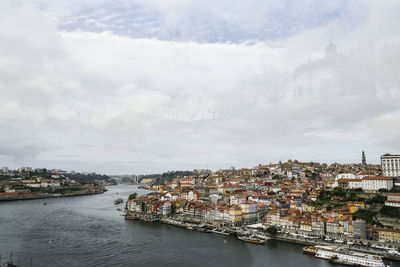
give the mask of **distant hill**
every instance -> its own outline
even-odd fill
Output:
[[[96,174],[87,174],[75,173],[73,174],[65,174],[65,176],[69,178],[77,181],[83,183],[87,183],[91,182],[100,181],[113,182],[114,180],[110,177],[106,175]]]

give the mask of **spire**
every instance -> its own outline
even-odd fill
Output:
[[[366,165],[366,158],[365,153],[366,152],[362,151],[362,164],[365,165]]]

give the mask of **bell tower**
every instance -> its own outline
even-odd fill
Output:
[[[366,152],[362,151],[362,165],[366,165],[366,158],[365,153]]]

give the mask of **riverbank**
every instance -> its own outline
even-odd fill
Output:
[[[80,191],[75,193],[61,194],[49,194],[45,193],[39,194],[21,194],[16,196],[12,198],[0,199],[0,203],[3,202],[15,201],[22,200],[26,200],[45,199],[54,198],[73,197],[78,196],[93,195],[102,194],[108,190],[106,189],[99,191],[84,192]]]
[[[269,240],[274,240],[291,243],[305,245],[315,245],[330,246],[335,245],[345,247],[350,250],[365,253],[377,255],[390,260],[400,261],[400,257],[398,256],[388,254],[386,251],[365,246],[363,247],[357,245],[335,244],[321,240],[311,239],[307,239],[299,237],[282,234],[271,235],[265,232],[264,230],[247,227],[217,227],[213,224],[188,222],[171,217],[161,216],[154,216],[150,214],[139,214],[125,213],[125,219],[130,220],[139,220],[147,222],[159,222],[165,224],[171,225],[193,231],[197,231],[207,233],[213,233],[217,234],[238,236],[249,235],[253,235],[266,241]]]

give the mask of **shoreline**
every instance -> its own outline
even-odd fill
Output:
[[[56,198],[73,197],[80,196],[93,195],[102,194],[109,190],[105,189],[104,191],[99,192],[81,193],[75,194],[57,195],[47,195],[49,196],[44,195],[29,197],[22,197],[10,199],[0,199],[0,203],[13,201],[28,200],[45,199]]]
[[[266,241],[271,240],[275,240],[277,241],[303,245],[312,245],[314,246],[319,245],[326,246],[339,245],[326,242],[318,241],[308,240],[292,237],[285,236],[280,234],[275,235],[271,235],[262,231],[254,229],[245,229],[237,227],[218,227],[211,224],[187,222],[174,219],[170,217],[165,218],[159,217],[154,216],[149,214],[133,214],[125,213],[124,220],[138,220],[146,222],[157,222],[182,228],[192,231],[197,231],[207,233],[211,233],[229,235],[235,236],[253,234],[257,237]],[[368,249],[356,248],[347,246],[348,249],[354,251],[370,254],[374,254],[380,256],[384,259],[396,261],[400,261],[400,257],[388,254],[380,250],[372,249]]]

